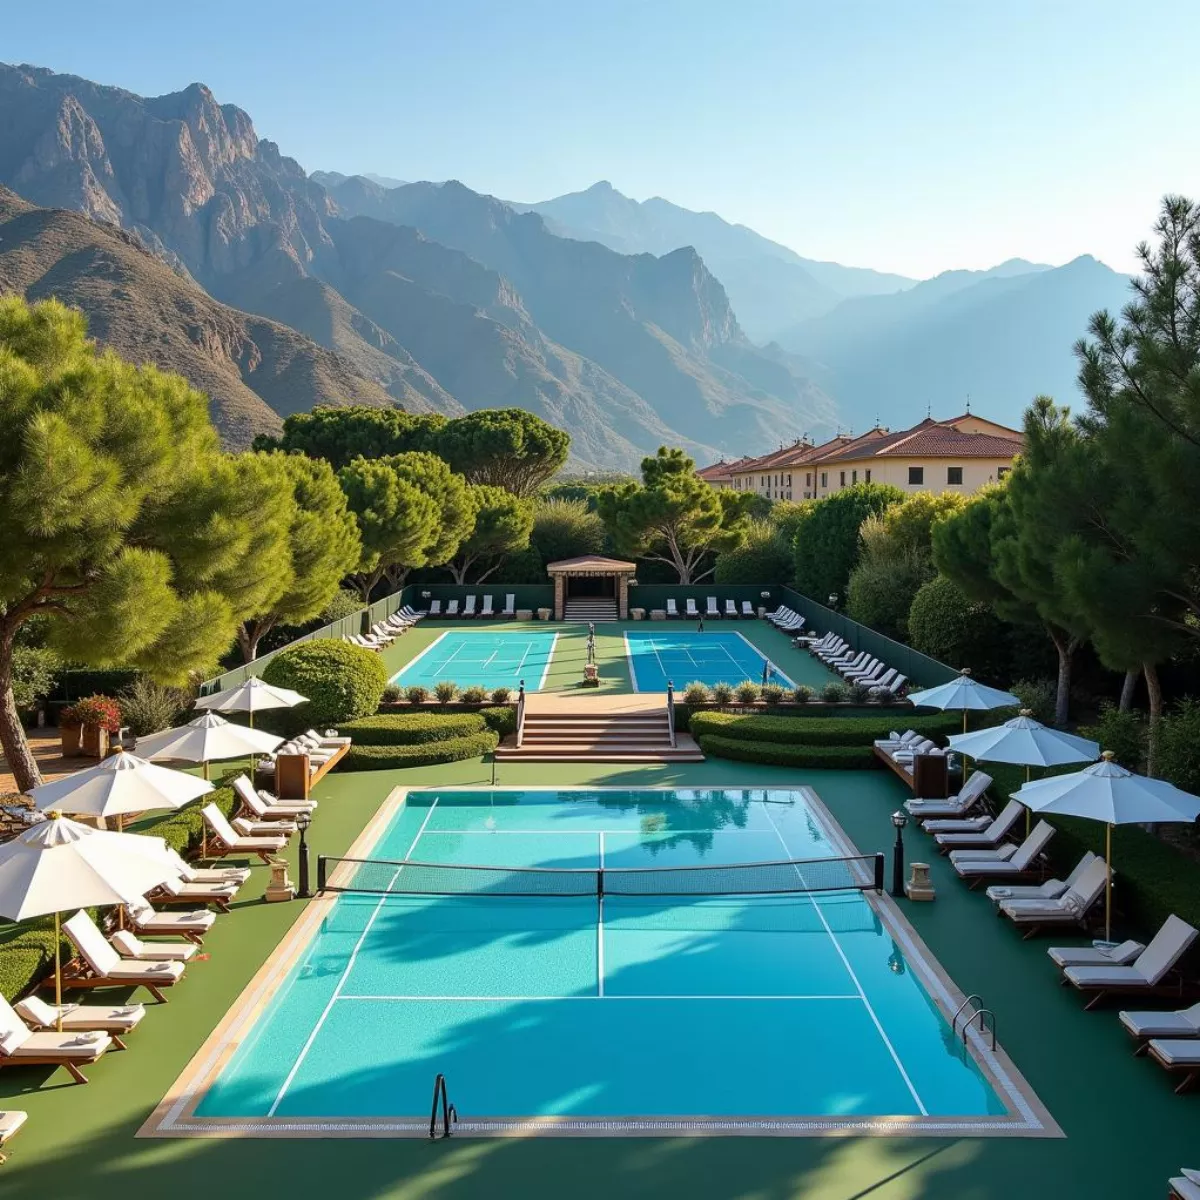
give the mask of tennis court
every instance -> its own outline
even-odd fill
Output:
[[[710,686],[719,683],[737,684],[747,681],[762,683],[766,661],[764,654],[739,632],[722,630],[701,633],[694,631],[663,632],[636,629],[626,631],[625,638],[634,691],[665,691],[668,680],[680,691],[690,682],[700,682]],[[771,664],[770,681],[788,688],[794,687],[793,681]]]
[[[461,687],[480,686],[490,690],[502,686],[515,690],[523,680],[527,691],[537,691],[545,684],[558,634],[547,632],[469,632],[447,631],[409,663],[390,681],[402,687],[421,685],[431,689],[440,681],[450,680]]]
[[[596,790],[408,792],[365,859],[325,861],[324,871],[340,892],[278,982],[247,996],[220,1040],[200,1053],[213,1070],[182,1093],[157,1130],[176,1135],[235,1127],[239,1132],[426,1135],[434,1078],[444,1073],[463,1133],[770,1132],[781,1133],[964,1131],[1046,1133],[1006,1060],[972,1035],[971,1050],[955,1036],[927,987],[942,988],[905,924],[894,925],[873,898],[875,856],[850,856],[819,802],[803,791]]]

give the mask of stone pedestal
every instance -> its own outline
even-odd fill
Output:
[[[630,608],[630,616],[632,620],[639,621],[644,620],[646,616],[646,609],[639,607]]]
[[[295,888],[288,875],[288,864],[283,860],[271,860],[271,879],[263,898],[268,902],[291,901],[295,895]]]
[[[911,866],[911,875],[904,888],[906,896],[913,901],[934,901],[936,894],[929,875],[929,864],[914,862]]]
[[[537,611],[538,619],[545,621],[551,620],[551,609],[547,608],[539,608]]]
[[[652,609],[650,612],[650,619],[653,621],[665,621],[667,617],[666,611],[662,609]]]
[[[533,618],[533,609],[517,609],[515,614],[517,621],[531,621]]]

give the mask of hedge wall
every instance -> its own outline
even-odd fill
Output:
[[[413,712],[382,713],[343,723],[339,726],[339,734],[353,738],[354,746],[401,746],[418,745],[464,737],[482,732],[488,727],[481,713],[440,713],[417,711]]]
[[[866,748],[870,753],[875,739],[884,738],[893,730],[911,728],[931,738],[944,738],[961,729],[961,718],[955,714],[918,717],[906,714],[903,719],[896,714],[867,717],[802,717],[699,711],[689,716],[688,729],[696,737],[719,735],[724,739],[812,746],[846,746]]]
[[[705,755],[743,761],[793,767],[851,770],[869,769],[876,764],[871,748],[858,745],[818,745],[746,740],[707,733],[696,738]]]
[[[482,756],[495,749],[500,738],[490,729],[471,734],[415,744],[393,744],[353,745],[339,766],[347,771],[368,771],[434,765]]]

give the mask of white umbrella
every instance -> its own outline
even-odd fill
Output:
[[[140,755],[153,760],[178,760],[203,764],[206,779],[208,761],[255,755],[271,751],[281,744],[283,739],[275,735],[231,723],[213,712],[207,712],[187,724],[139,739],[136,747]]]
[[[55,810],[69,814],[121,819],[127,814],[164,809],[176,809],[213,790],[213,784],[189,774],[158,766],[143,758],[123,750],[119,750],[98,765],[36,787],[29,793],[38,810]]]
[[[1200,799],[1175,787],[1168,782],[1134,774],[1114,762],[1112,752],[1104,752],[1101,761],[1078,772],[1028,783],[1012,796],[1036,812],[1081,817],[1106,822],[1106,860],[1108,875],[1106,886],[1106,940],[1111,933],[1111,834],[1113,825],[1152,823],[1190,823],[1200,817]]]
[[[198,698],[195,703],[195,708],[215,710],[223,712],[244,712],[249,714],[251,729],[255,712],[273,709],[293,707],[306,702],[308,698],[295,691],[264,683],[258,676],[253,676],[244,682],[222,691]]]
[[[1020,705],[1019,698],[1009,693],[980,684],[971,678],[969,670],[964,669],[956,679],[937,687],[909,694],[908,698],[914,706],[932,707],[942,710],[961,710],[963,714],[963,729],[966,733],[967,712],[971,710],[983,710]]]
[[[164,839],[97,830],[52,813],[50,819],[34,826],[0,846],[0,915],[15,922],[54,913],[56,1006],[62,1003],[60,938],[60,919],[62,911],[99,905],[122,905],[179,874],[177,868],[171,864]]]

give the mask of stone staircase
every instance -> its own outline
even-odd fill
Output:
[[[568,598],[565,603],[564,612],[564,620],[568,622],[595,623],[618,621],[618,607],[615,599],[607,598]]]
[[[590,710],[527,712],[522,745],[517,748],[514,735],[495,751],[496,761],[650,763],[703,761],[704,755],[688,734],[677,734],[675,747],[671,747],[665,707],[640,711],[602,711]]]

